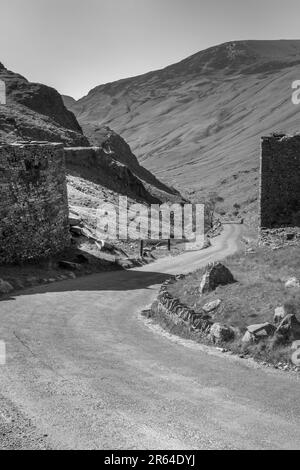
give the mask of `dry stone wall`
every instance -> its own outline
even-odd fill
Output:
[[[68,206],[64,151],[63,144],[39,143],[33,143],[8,144],[0,145],[0,264],[4,264],[46,257],[62,250],[70,243],[68,216]]]

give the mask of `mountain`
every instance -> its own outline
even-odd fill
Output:
[[[116,202],[120,194],[127,195],[134,201],[149,203],[159,203],[163,201],[182,201],[182,197],[176,190],[165,185],[146,169],[142,167],[124,139],[106,126],[91,125],[85,126],[85,136],[74,114],[65,107],[62,97],[55,89],[41,84],[32,83],[20,75],[8,70],[0,62],[0,79],[4,80],[6,85],[7,104],[0,107],[0,141],[9,142],[22,139],[55,141],[62,142],[72,150],[66,154],[69,192],[69,200],[71,207],[75,197],[77,208],[96,209],[98,201],[104,199]],[[79,164],[76,155],[76,147],[88,147],[92,145],[100,147],[96,152],[94,149],[80,150]],[[71,98],[65,97],[65,101],[76,102]]]
[[[300,79],[300,40],[274,41],[236,41],[216,46],[200,52],[174,65],[138,76],[98,86],[77,102],[69,98],[64,102],[75,114],[83,128],[108,125],[125,138],[141,163],[161,179],[187,193],[195,200],[213,191],[225,199],[224,206],[227,211],[233,211],[233,204],[241,206],[241,212],[257,210],[258,174],[261,135],[277,131],[292,133],[300,130],[300,109],[291,102],[292,91],[291,86],[294,80]]]
[[[127,196],[129,205],[137,202],[145,204],[160,204],[164,202],[185,202],[178,191],[163,184],[153,175],[139,164],[127,143],[118,135],[106,126],[95,131],[97,138],[97,147],[83,148],[67,148],[65,152],[68,178],[68,195],[71,212],[81,216],[84,221],[86,227],[93,231],[97,224],[97,210],[102,204],[107,203],[113,204],[117,209],[120,196]]]
[[[182,198],[180,194],[175,188],[167,186],[154,176],[151,172],[140,165],[136,156],[133,154],[131,149],[127,142],[119,135],[107,126],[102,127],[95,125],[84,125],[83,127],[85,135],[86,135],[92,145],[99,147],[114,160],[118,162],[123,166],[128,168],[143,184],[153,196],[163,201],[169,200],[175,202],[179,200],[182,201]]]
[[[9,142],[19,139],[46,140],[50,141],[63,142],[66,146],[75,145],[89,145],[87,138],[83,136],[82,130],[74,114],[66,108],[60,95],[55,89],[42,84],[32,83],[22,76],[18,74],[8,70],[0,62],[0,79],[4,81],[6,85],[7,103],[5,106],[0,106],[0,140]]]

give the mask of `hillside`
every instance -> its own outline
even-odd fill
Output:
[[[140,165],[137,159],[124,139],[107,127],[89,125],[85,127],[85,136],[73,113],[66,108],[62,98],[56,90],[41,84],[31,83],[19,74],[9,71],[0,62],[0,78],[6,82],[7,104],[0,107],[0,141],[11,142],[18,140],[42,140],[58,142],[62,142],[68,147],[88,147],[92,145],[101,147],[97,161],[92,159],[87,163],[72,165],[72,156],[69,156],[67,169],[70,176],[69,183],[70,203],[72,204],[73,191],[72,184],[76,187],[76,206],[95,207],[102,193],[107,200],[106,191],[111,191],[111,200],[116,201],[118,194],[126,194],[134,200],[139,200],[147,203],[152,202],[183,200],[178,192],[162,183],[152,174]],[[85,199],[88,192],[94,197],[92,204]]]
[[[25,78],[18,74],[8,70],[0,63],[0,79],[6,82],[7,104],[4,106],[0,106],[0,140],[8,142],[14,141],[18,139],[44,140],[58,142],[63,142],[66,146],[75,145],[89,145],[87,138],[83,136],[81,128],[73,113],[66,108],[60,95],[56,90],[43,84],[31,83]]]
[[[93,231],[96,227],[97,221],[96,217],[98,209],[105,203],[113,204],[117,209],[119,202],[119,196],[127,196],[129,205],[138,202],[146,204],[159,204],[163,202],[182,202],[183,198],[178,191],[163,184],[152,174],[141,166],[127,143],[118,135],[108,127],[94,129],[95,136],[92,142],[95,146],[87,149],[77,148],[66,148],[66,161],[68,177],[68,194],[71,211],[82,218],[89,229]]]
[[[246,41],[226,43],[198,53],[174,65],[139,76],[99,86],[90,91],[88,95],[76,102],[68,96],[65,103],[75,113],[82,127],[94,125],[108,125],[124,136],[142,164],[164,181],[184,191],[196,199],[212,190],[225,197],[225,205],[230,212],[234,204],[240,204],[244,210],[255,210],[257,206],[258,171],[261,135],[280,130],[289,133],[298,131],[300,126],[300,109],[291,102],[292,91],[291,86],[293,81],[300,78],[300,40],[285,41]]]

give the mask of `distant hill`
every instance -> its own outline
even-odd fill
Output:
[[[90,91],[88,95],[78,101],[68,98],[64,103],[75,113],[82,127],[108,125],[124,136],[141,163],[160,178],[197,199],[213,190],[226,199],[224,205],[230,211],[235,203],[241,206],[241,211],[257,210],[258,171],[260,148],[260,136],[274,131],[295,132],[300,130],[300,108],[291,103],[292,92],[291,85],[294,80],[300,80],[300,40],[282,41],[242,41],[226,43],[200,52],[174,65],[139,76],[99,86]]]

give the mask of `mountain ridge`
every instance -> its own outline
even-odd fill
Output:
[[[84,136],[81,128],[74,114],[65,107],[61,96],[55,89],[42,84],[29,82],[26,78],[19,74],[6,69],[4,65],[0,62],[0,79],[4,81],[6,86],[6,105],[0,107],[0,138],[4,141],[11,142],[19,139],[44,140],[62,142],[67,146],[72,145],[89,145],[88,141]]]
[[[140,163],[166,183],[175,186],[197,200],[211,191],[217,191],[224,198],[229,210],[238,203],[245,212],[257,209],[257,197],[260,136],[275,131],[293,133],[299,130],[300,124],[299,110],[291,102],[293,80],[300,78],[300,40],[259,41],[258,40],[228,42],[197,53],[177,63],[159,70],[95,87],[87,95],[76,102],[68,104],[82,126],[108,125],[125,138],[136,155]]]

